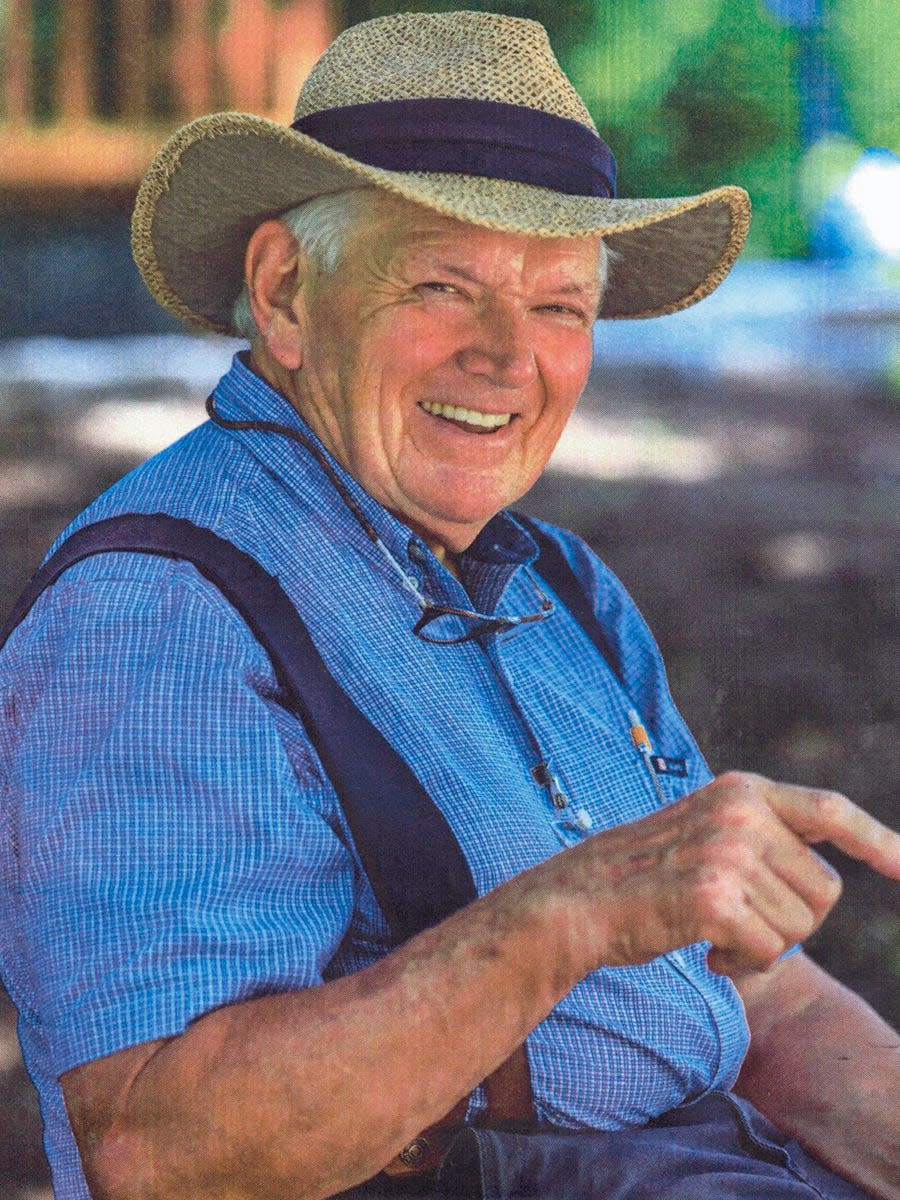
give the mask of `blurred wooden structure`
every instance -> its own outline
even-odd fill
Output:
[[[31,201],[78,192],[131,194],[167,132],[193,117],[215,110],[239,109],[290,122],[301,81],[335,34],[334,0],[217,0],[21,0],[2,0],[0,14],[0,192]]]

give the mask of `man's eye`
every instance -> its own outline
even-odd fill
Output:
[[[422,290],[436,292],[442,294],[459,294],[459,289],[454,285],[445,282],[435,281],[428,281],[418,286]]]
[[[579,321],[587,321],[587,316],[583,310],[568,305],[559,303],[557,304],[549,304],[540,306],[540,311],[548,313],[552,315],[557,315]]]

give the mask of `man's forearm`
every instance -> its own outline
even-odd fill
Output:
[[[242,1002],[207,1014],[179,1037],[133,1048],[133,1065],[104,1129],[78,1141],[89,1182],[97,1197],[191,1197],[326,1197],[374,1174],[426,1125],[436,1121],[501,1063],[588,969],[578,952],[567,954],[569,918],[521,876],[365,970],[321,987]],[[86,1065],[62,1080],[73,1126],[83,1126],[78,1109],[111,1089],[102,1074],[115,1056]]]
[[[746,1004],[753,1041],[735,1089],[834,1170],[885,1200],[900,1200],[900,1037],[863,1001],[801,954],[775,966],[768,975],[737,982]]]

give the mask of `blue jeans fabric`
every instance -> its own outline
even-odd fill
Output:
[[[643,1129],[613,1132],[512,1134],[489,1130],[464,1130],[454,1139],[438,1174],[436,1196],[485,1200],[868,1200],[866,1193],[821,1165],[746,1102],[728,1093],[717,1092],[671,1111]]]
[[[827,1169],[746,1102],[729,1093],[717,1092],[675,1109],[641,1129],[606,1132],[539,1131],[531,1134],[472,1128],[461,1130],[450,1145],[435,1179],[395,1183],[374,1181],[345,1194],[347,1200],[384,1200],[413,1195],[431,1200],[872,1200],[864,1191]]]

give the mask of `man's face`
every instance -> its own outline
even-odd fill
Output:
[[[378,196],[372,221],[363,221],[347,240],[339,269],[329,277],[313,270],[293,302],[303,336],[303,365],[294,377],[294,402],[329,449],[371,495],[436,546],[461,552],[495,513],[521,496],[541,473],[584,386],[591,361],[591,330],[599,302],[599,239],[548,239],[491,231],[438,215],[402,200]]]

